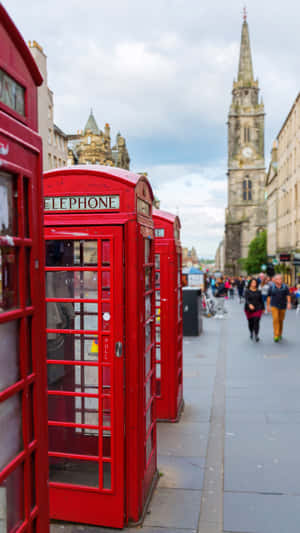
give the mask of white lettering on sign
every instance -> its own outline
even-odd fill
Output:
[[[45,211],[57,211],[94,210],[118,210],[120,207],[120,199],[119,195],[105,195],[101,196],[66,196],[44,197],[44,207]]]

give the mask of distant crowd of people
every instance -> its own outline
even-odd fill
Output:
[[[265,313],[272,313],[273,320],[274,342],[279,342],[282,338],[283,326],[286,310],[291,308],[292,298],[296,299],[297,305],[300,306],[300,284],[296,287],[289,288],[284,282],[281,275],[277,274],[272,278],[261,272],[258,277],[246,277],[240,276],[235,278],[225,277],[226,278],[212,276],[208,278],[208,285],[211,289],[212,295],[218,299],[218,307],[221,317],[226,310],[224,303],[226,299],[233,299],[236,290],[240,303],[244,302],[244,311],[247,319],[251,339],[259,342],[260,317]]]

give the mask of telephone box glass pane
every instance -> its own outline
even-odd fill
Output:
[[[70,458],[64,458],[50,457],[49,472],[49,476],[50,482],[71,484],[72,485],[77,485],[93,487],[99,487],[99,467],[97,461],[87,461]]]
[[[151,343],[151,325],[149,322],[145,327],[145,349],[149,348],[148,347]]]
[[[2,172],[0,172],[0,235],[16,236],[18,231],[17,224],[17,179],[12,175]]]
[[[147,295],[145,299],[145,320],[147,320],[151,315],[151,295]]]
[[[0,486],[0,525],[1,532],[9,533],[17,530],[17,529],[25,519],[24,508],[24,466],[22,462],[3,482]]]
[[[31,197],[31,193],[30,188],[31,184],[29,180],[25,177],[23,182],[24,186],[24,233],[25,237],[29,238],[30,236],[30,215]],[[30,190],[30,195],[29,193]]]
[[[0,313],[2,313],[17,308],[19,303],[18,288],[18,252],[16,248],[5,246],[0,248]]]
[[[61,422],[69,422],[77,424],[85,424],[98,426],[98,415],[99,399],[97,398],[84,397],[84,398],[79,397],[65,396],[49,395],[48,400],[48,406],[49,420]]]
[[[56,271],[52,272],[46,272],[46,298],[80,298],[97,299],[98,295],[98,276],[97,272],[79,271]]]
[[[0,324],[0,366],[1,370],[0,377],[0,392],[12,385],[20,379],[19,345],[19,321],[11,321]],[[1,411],[1,404],[0,406],[0,413]]]
[[[47,358],[53,360],[85,361],[96,361],[98,358],[98,337],[94,335],[55,333],[47,333]]]
[[[25,89],[17,82],[7,74],[4,70],[0,69],[0,85],[1,89],[0,94],[0,101],[21,115],[25,116]]]
[[[75,325],[74,329],[79,330],[98,330],[98,305],[95,303],[78,303],[78,302],[74,304],[75,316]]]
[[[144,260],[145,263],[149,263],[150,261],[150,257],[151,243],[150,239],[145,239],[144,242],[144,251],[145,255]]]
[[[5,428],[1,435],[0,460],[0,471],[23,450],[22,425],[22,393],[17,393],[0,403],[0,428]]]
[[[146,267],[145,270],[145,289],[147,292],[150,288],[151,290],[151,285],[152,269],[151,267]]]
[[[65,239],[61,240],[46,240],[46,266],[66,266],[70,267],[74,266],[78,266],[82,267],[87,266],[96,266],[98,263],[98,252],[97,241],[91,240],[78,240]]]
[[[102,463],[103,469],[103,488],[106,489],[111,489],[111,463],[104,462]]]
[[[26,277],[25,281],[26,285],[26,306],[30,306],[32,302],[31,301],[31,249],[29,248],[25,248],[25,263]]]
[[[49,426],[48,432],[49,438],[49,451],[54,453],[56,452],[61,453],[93,456],[97,457],[99,452],[99,431],[95,429],[83,428]]]
[[[91,394],[98,394],[98,366],[74,365],[52,364],[48,364],[48,381],[49,389],[53,390],[84,393]]]

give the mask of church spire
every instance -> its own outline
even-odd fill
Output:
[[[239,60],[238,81],[247,82],[252,82],[254,81],[252,61],[250,44],[249,33],[247,18],[246,9],[244,9],[242,32],[241,39],[240,56]]]

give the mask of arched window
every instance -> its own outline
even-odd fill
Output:
[[[250,140],[250,128],[248,127],[244,127],[244,142],[246,143],[250,142],[251,138]]]
[[[246,201],[252,201],[252,182],[247,176],[247,179],[243,180],[243,200]]]

